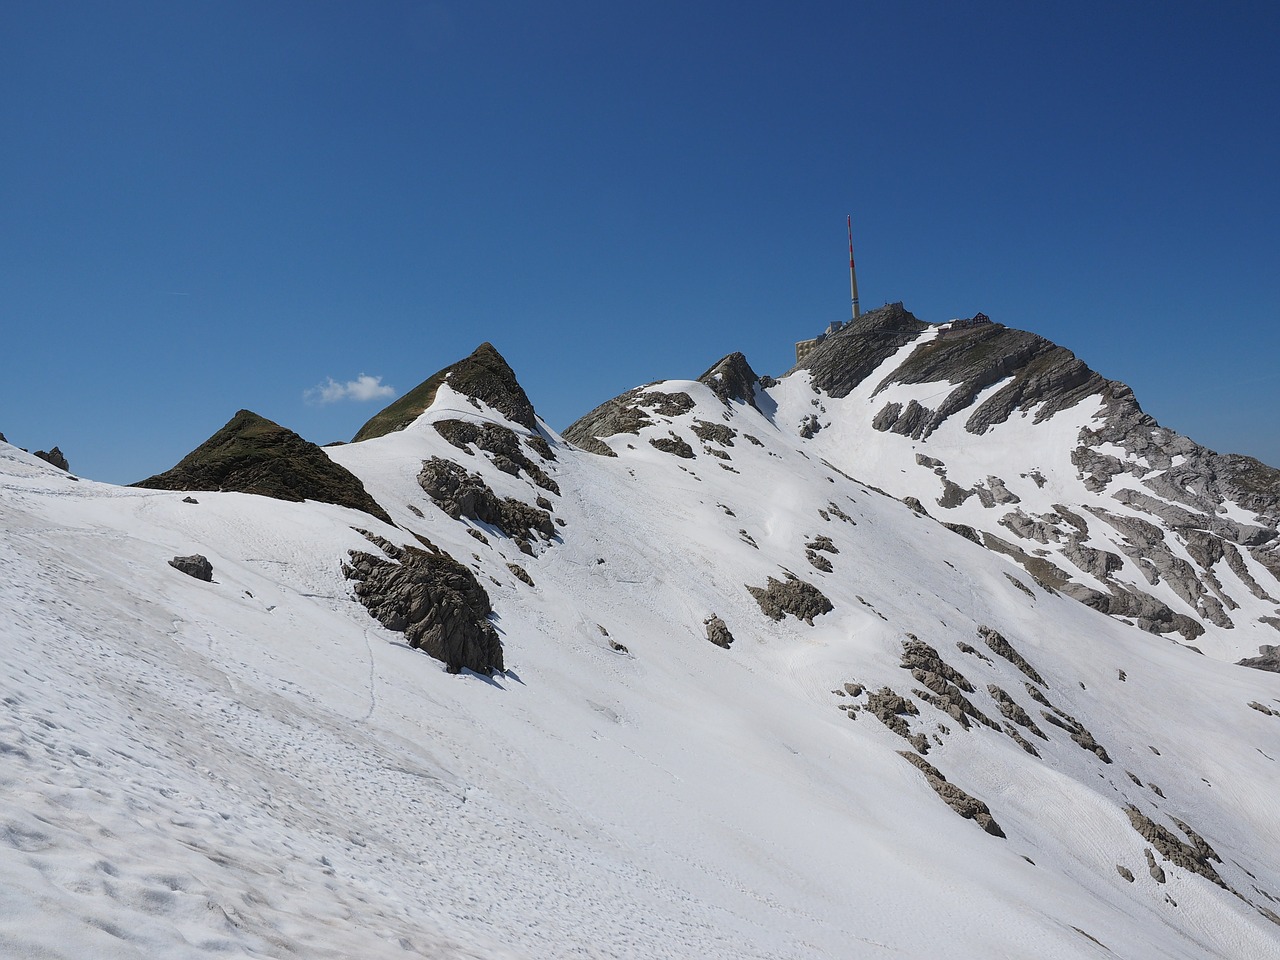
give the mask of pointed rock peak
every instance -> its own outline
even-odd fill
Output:
[[[133,486],[155,489],[191,491],[228,491],[255,494],[293,502],[314,500],[357,509],[390,523],[390,518],[368,493],[359,479],[329,458],[320,447],[272,421],[247,410],[239,410],[227,424],[168,471],[139,482]]]
[[[792,372],[809,369],[814,386],[837,398],[846,396],[898,349],[914,340],[928,328],[927,324],[917,319],[898,302],[865,313],[856,320],[846,323],[839,331],[824,335]]]
[[[733,401],[745,402],[755,408],[755,387],[760,379],[741,352],[734,352],[723,358],[698,378],[699,382],[709,386],[726,405]]]
[[[354,436],[353,442],[371,439],[404,429],[431,406],[441,385],[447,382],[451,389],[485,403],[511,420],[532,430],[537,429],[534,408],[507,362],[490,343],[484,342],[469,356],[439,371],[371,418]]]

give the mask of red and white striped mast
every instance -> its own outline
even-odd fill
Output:
[[[851,222],[851,214],[847,218],[849,246],[849,264],[851,288],[852,314],[852,320],[857,320],[860,315],[860,310],[855,269]]]

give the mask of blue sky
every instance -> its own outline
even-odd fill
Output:
[[[863,307],[898,300],[930,322],[981,311],[1064,344],[1104,375],[1130,383],[1148,413],[1214,449],[1246,452],[1280,466],[1280,182],[1280,14],[1273,3],[569,3],[111,2],[0,5],[0,330],[0,430],[23,447],[61,446],[80,475],[125,483],[168,468],[244,406],[320,442],[347,438],[386,401],[378,385],[403,392],[488,339],[509,359],[541,414],[558,429],[603,400],[650,379],[696,376],[727,352],[741,349],[760,373],[784,373],[795,341],[848,314],[844,216],[853,214]]]

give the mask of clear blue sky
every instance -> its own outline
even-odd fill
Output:
[[[0,430],[23,447],[61,446],[78,474],[125,483],[167,468],[245,406],[320,442],[346,438],[388,398],[322,401],[317,386],[372,377],[402,393],[488,339],[509,359],[541,414],[558,429],[606,398],[651,379],[696,376],[726,352],[742,349],[759,372],[781,374],[791,363],[793,342],[848,314],[844,216],[853,213],[863,306],[899,299],[925,321],[977,312],[1062,342],[1104,375],[1130,383],[1150,414],[1203,443],[1280,463],[1280,13],[1269,3],[583,3],[64,2],[0,4]]]

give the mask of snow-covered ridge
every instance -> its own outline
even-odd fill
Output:
[[[874,427],[874,388],[910,356],[909,342],[887,351],[853,390],[834,398],[805,371],[744,391],[740,364],[637,389],[608,414],[632,429],[598,439],[614,457],[581,451],[536,419],[526,424],[444,381],[407,427],[325,452],[358,478],[395,525],[345,507],[229,493],[128,490],[76,480],[0,445],[0,598],[6,623],[0,739],[0,941],[12,955],[622,957],[1098,956],[1236,957],[1277,955],[1278,833],[1271,807],[1280,701],[1275,675],[1227,663],[1247,625],[1206,628],[1214,659],[1110,617],[1036,581],[1073,529],[1080,550],[1116,551],[1127,565],[1090,586],[1142,576],[1101,516],[1142,518],[1141,503],[1079,497],[1078,440],[1107,410],[1102,395],[1039,418],[1034,407],[975,435],[949,417],[924,440]],[[349,574],[360,553],[403,567],[407,550],[447,554],[486,592],[503,668],[454,675],[369,615]],[[936,521],[1018,542],[1030,570]],[[213,583],[186,578],[165,561],[199,551],[213,562]],[[1245,548],[1239,555],[1259,588],[1280,590],[1268,567]],[[1044,544],[984,518],[1022,513]],[[1211,565],[1225,595],[1238,588],[1227,554]],[[1191,564],[1195,536],[1168,549]]]

